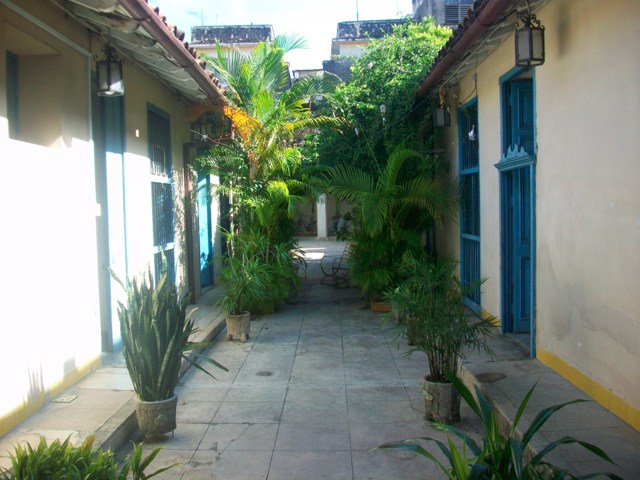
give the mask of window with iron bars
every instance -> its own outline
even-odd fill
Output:
[[[151,182],[154,266],[156,279],[160,276],[162,268],[162,254],[166,258],[169,281],[175,281],[174,232],[174,208],[172,178],[172,167],[170,125],[169,117],[161,111],[150,107],[148,111],[148,129]]]

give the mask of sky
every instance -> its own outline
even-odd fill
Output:
[[[293,70],[322,68],[322,61],[330,59],[331,41],[336,35],[337,23],[343,21],[389,19],[395,19],[412,14],[412,0],[230,0],[156,0],[152,3],[160,8],[161,14],[166,16],[168,23],[176,25],[186,33],[186,40],[190,40],[191,26],[203,25],[272,24],[276,35],[285,34],[302,36],[307,40],[308,49],[290,52],[287,58]]]

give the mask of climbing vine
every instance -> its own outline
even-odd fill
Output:
[[[313,140],[319,161],[325,164],[351,164],[374,174],[383,167],[390,152],[400,145],[420,151],[425,151],[425,140],[421,134],[421,124],[427,115],[428,107],[427,103],[415,105],[414,93],[425,76],[438,52],[447,41],[451,33],[449,28],[436,25],[432,17],[416,23],[408,19],[406,23],[394,27],[393,33],[379,39],[372,39],[359,59],[352,65],[352,75],[347,83],[340,86],[331,101],[324,105],[334,115],[345,118],[349,123],[339,131],[324,128]]]

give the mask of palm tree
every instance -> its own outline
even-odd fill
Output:
[[[331,168],[327,171],[328,192],[338,199],[348,201],[353,205],[355,214],[353,238],[352,275],[355,284],[360,285],[364,292],[375,298],[381,296],[386,288],[392,285],[396,276],[396,267],[405,251],[418,251],[421,247],[421,233],[427,226],[437,224],[457,206],[457,189],[443,184],[436,179],[422,175],[402,177],[401,170],[409,158],[422,158],[420,152],[398,147],[390,156],[387,163],[377,178],[351,165],[344,165]]]
[[[337,118],[315,115],[309,105],[309,99],[329,96],[341,80],[333,74],[313,75],[302,78],[289,87],[290,81],[288,66],[284,59],[286,53],[306,45],[299,37],[278,36],[272,41],[261,42],[249,56],[237,50],[226,52],[218,43],[216,56],[203,56],[208,65],[220,78],[225,87],[229,103],[224,108],[224,114],[231,122],[244,151],[249,168],[249,179],[251,184],[258,178],[268,179],[277,170],[288,176],[299,167],[301,160],[300,152],[295,146],[296,132],[325,125],[339,125]]]

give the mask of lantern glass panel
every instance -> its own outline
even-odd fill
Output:
[[[540,61],[544,61],[544,30],[538,29],[534,29],[531,31],[532,53],[532,59]]]
[[[433,117],[433,122],[435,127],[446,127],[450,126],[450,117],[449,113],[446,108],[439,107],[434,110]]]

